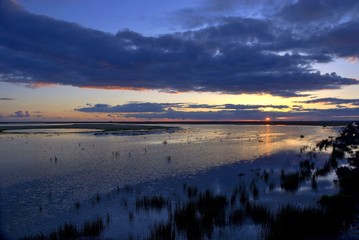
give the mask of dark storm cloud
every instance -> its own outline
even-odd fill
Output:
[[[312,37],[313,43],[316,44],[318,50],[325,52],[332,53],[340,57],[350,57],[352,56],[359,57],[359,20],[357,21],[352,21],[341,24],[334,28],[322,33],[321,35]]]
[[[29,112],[28,111],[24,111],[18,110],[20,111],[16,111],[14,114],[10,115],[10,117],[21,118],[29,118],[31,116]]]
[[[359,10],[359,2],[356,0],[328,0],[322,1],[314,0],[299,0],[287,5],[280,11],[278,15],[284,19],[288,21],[303,24],[309,24],[318,23],[325,24],[329,22],[339,22],[345,20],[345,18],[349,18],[356,17]]]
[[[350,104],[359,106],[359,99],[350,99],[332,98],[319,98],[317,99],[313,99],[305,101],[298,101],[298,103],[321,103],[329,105],[346,104]]]
[[[258,19],[238,16],[217,18],[215,25],[207,25],[201,29],[181,32],[153,37],[147,37],[129,30],[121,31],[114,35],[82,27],[78,25],[28,13],[10,1],[2,0],[0,4],[0,81],[15,83],[22,83],[35,87],[44,84],[57,84],[83,87],[133,89],[149,89],[167,92],[185,92],[190,91],[228,93],[234,94],[247,93],[259,94],[266,93],[283,97],[304,96],[302,92],[326,89],[336,89],[346,85],[358,84],[357,80],[341,77],[335,74],[321,74],[312,69],[312,64],[317,62],[326,63],[337,57],[359,56],[358,36],[359,32],[357,19],[351,16],[348,9],[355,5],[353,1],[347,1],[339,8],[349,19],[326,28],[300,35],[296,29],[285,28],[286,24],[278,25],[276,20],[287,19],[290,12],[298,11],[289,2],[281,5],[280,11],[274,14],[274,7],[269,11],[272,18]],[[219,12],[230,9],[237,2],[228,0],[223,2],[213,0],[200,8],[209,8],[208,17],[213,12]],[[258,12],[268,8],[273,1],[268,0],[259,5]],[[328,6],[323,11],[336,8],[336,1],[328,1]],[[159,112],[164,106],[153,106],[152,112]],[[109,106],[97,106],[99,110],[105,111]],[[287,21],[301,21],[297,16]],[[239,0],[240,5],[252,3]]]

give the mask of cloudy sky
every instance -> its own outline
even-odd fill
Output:
[[[274,120],[344,120],[359,119],[359,4],[358,0],[282,0],[185,0],[179,1],[157,0],[90,0],[66,0],[58,1],[36,0],[0,0],[0,121],[47,121],[96,120],[100,121],[197,120],[263,120],[268,117]]]

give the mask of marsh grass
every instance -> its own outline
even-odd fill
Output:
[[[198,194],[198,188],[194,186],[188,186],[187,184],[183,184],[183,188],[186,193],[187,193],[187,197],[189,198],[193,198],[197,196]]]
[[[91,221],[86,221],[81,229],[78,228],[76,224],[70,223],[66,223],[62,226],[61,226],[56,230],[46,235],[42,233],[35,235],[28,235],[19,239],[26,240],[67,240],[84,238],[89,237],[99,237],[103,231],[105,227],[104,228],[103,220],[100,218],[95,219],[97,220]]]
[[[242,225],[246,218],[245,212],[241,207],[240,209],[236,209],[229,213],[228,220],[228,224],[231,226],[235,226]]]
[[[168,222],[166,223],[161,223],[157,224],[153,227],[150,230],[150,237],[147,239],[152,240],[175,240],[176,238],[176,233],[174,228],[172,222]]]
[[[174,221],[175,225],[180,232],[185,235],[187,239],[203,239],[206,235],[209,239],[211,237],[213,230],[215,226],[225,226],[226,222],[226,217],[227,197],[220,195],[214,195],[211,191],[207,190],[199,195],[197,199],[188,201],[187,203],[181,206],[176,208],[174,214]]]
[[[298,172],[286,174],[283,172],[282,171],[281,182],[281,188],[285,189],[287,191],[292,191],[292,192],[297,190],[299,186],[300,180],[300,175]]]
[[[163,209],[168,203],[168,202],[165,198],[161,196],[157,196],[149,197],[146,196],[141,198],[136,199],[136,209],[138,210],[143,209],[147,211],[148,211],[152,209],[159,210]]]
[[[265,231],[265,239],[336,239],[342,227],[341,220],[333,213],[317,208],[301,208],[294,206],[287,205],[278,210],[267,223]]]
[[[264,169],[262,176],[262,177],[264,181],[264,182],[268,184],[269,180],[269,173],[265,170]]]
[[[245,207],[245,215],[253,220],[254,223],[259,224],[266,224],[271,218],[271,214],[270,210],[266,207],[262,205],[248,202]]]
[[[311,185],[312,188],[316,193],[318,189],[318,185],[316,180],[316,176],[314,175],[312,176]]]
[[[259,190],[256,184],[255,183],[252,189],[252,195],[254,200],[258,199],[259,194]]]
[[[344,191],[357,192],[359,191],[359,184],[358,186],[359,178],[359,168],[341,167],[339,167],[336,172],[338,177],[340,186]]]
[[[87,236],[90,237],[95,237],[100,235],[104,228],[104,224],[101,218],[98,218],[94,221],[88,221],[84,223],[83,229],[81,235],[85,237]]]
[[[352,211],[355,206],[355,200],[352,196],[344,194],[338,193],[340,194],[331,195],[333,196],[324,195],[320,198],[319,203],[332,209],[338,210],[342,212],[343,214],[346,212]]]

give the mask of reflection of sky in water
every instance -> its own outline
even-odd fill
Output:
[[[21,228],[25,232],[35,226],[53,228],[55,222],[59,224],[57,217],[71,208],[76,200],[85,201],[92,197],[97,193],[104,194],[114,189],[118,186],[141,183],[167,178],[186,177],[212,168],[272,155],[283,151],[292,154],[285,161],[286,167],[298,166],[297,158],[293,155],[292,151],[299,153],[299,148],[306,145],[314,146],[316,141],[335,135],[337,130],[330,128],[303,126],[269,126],[221,125],[184,125],[180,131],[170,134],[160,134],[136,136],[96,136],[88,134],[0,134],[0,169],[1,205],[2,217],[1,222],[7,231]],[[216,184],[217,191],[223,191],[223,184]],[[43,209],[41,217],[36,209],[41,205]],[[271,160],[267,160],[266,164],[271,164]]]
[[[4,133],[78,133],[93,132],[102,131],[98,129],[74,128],[47,128],[45,129],[25,129],[9,130],[5,130]]]
[[[0,124],[0,127],[5,127],[22,126],[30,127],[33,126],[61,126],[70,125],[73,123],[8,123],[4,124]]]

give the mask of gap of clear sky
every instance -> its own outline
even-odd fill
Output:
[[[36,0],[0,0],[0,121],[131,121],[224,120],[263,120],[267,118],[274,120],[359,120],[359,0],[328,0],[324,1],[302,0],[195,0],[172,1],[164,0],[89,0],[66,0],[58,1]]]

